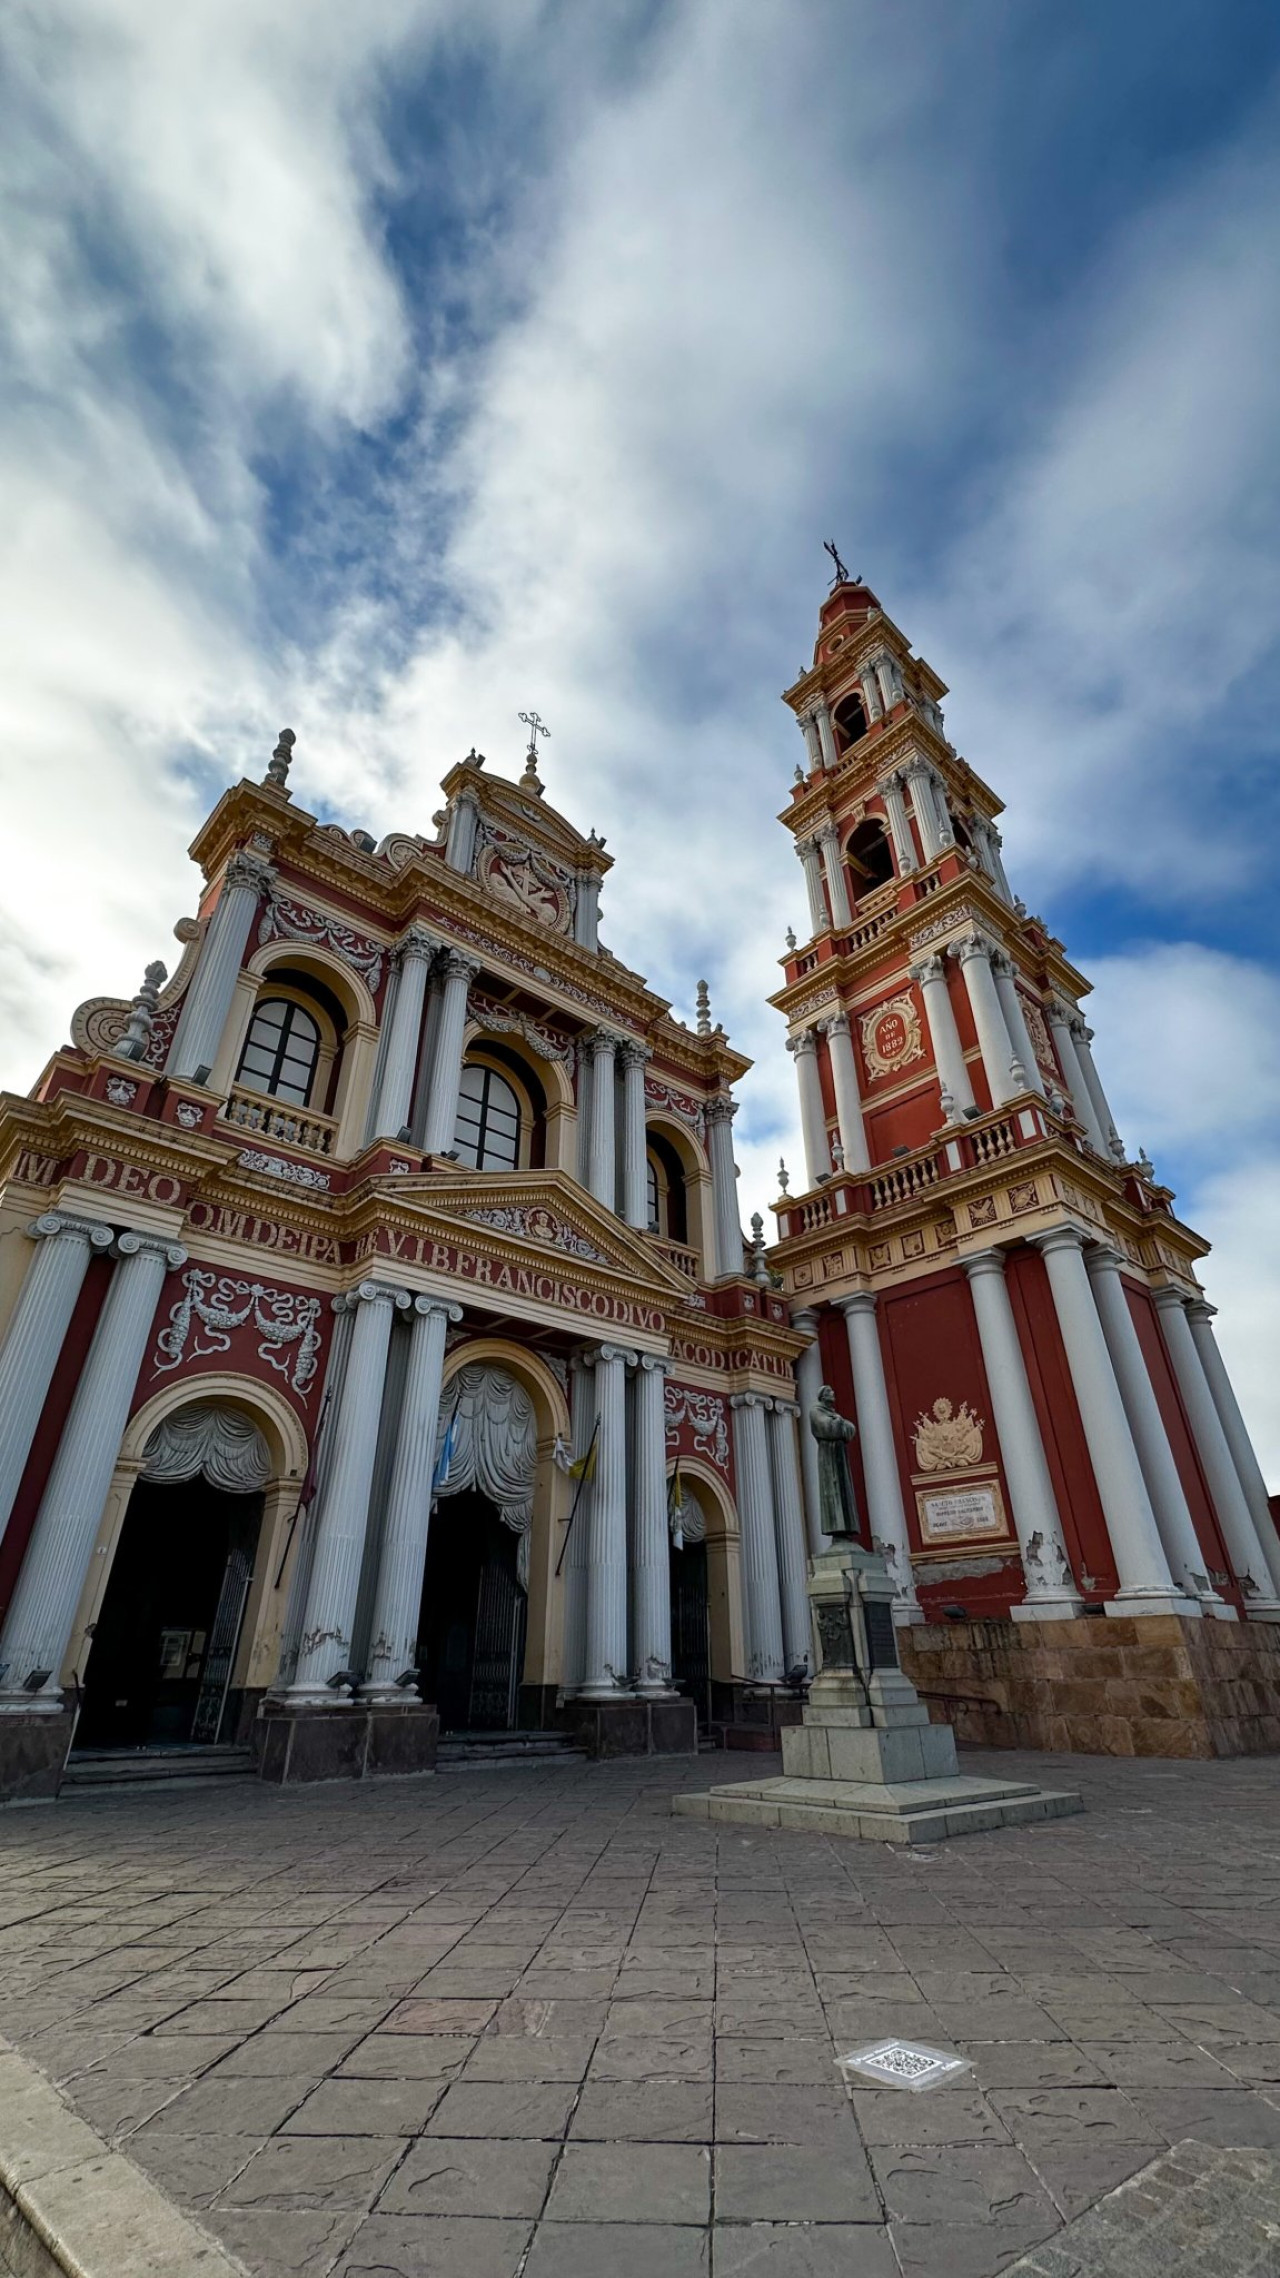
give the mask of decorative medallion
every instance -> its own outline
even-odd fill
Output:
[[[966,1470],[982,1463],[985,1425],[963,1401],[957,1411],[949,1398],[941,1396],[933,1402],[930,1414],[918,1417],[913,1428],[916,1467],[922,1472],[942,1472]]]
[[[872,1079],[889,1075],[924,1057],[920,1013],[909,990],[861,1017],[862,1050],[868,1073]]]
[[[1016,1213],[1039,1207],[1038,1187],[1033,1183],[1027,1182],[1011,1186],[1008,1191],[1011,1209]]]
[[[121,1107],[129,1106],[137,1096],[139,1087],[137,1083],[117,1076],[108,1077],[105,1089],[106,1097],[111,1104]]]
[[[196,1103],[188,1101],[180,1101],[175,1112],[175,1119],[181,1127],[188,1130],[198,1129],[203,1125],[206,1111]]]
[[[970,1225],[975,1228],[984,1227],[995,1223],[997,1216],[996,1198],[989,1196],[978,1198],[968,1204],[968,1213]]]

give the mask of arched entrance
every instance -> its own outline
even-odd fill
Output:
[[[533,1370],[525,1356],[499,1354],[490,1347],[473,1360],[468,1352],[448,1378],[442,1395],[435,1470],[437,1498],[430,1525],[419,1626],[419,1661],[422,1696],[437,1705],[443,1731],[512,1729],[520,1720],[520,1691],[526,1679],[526,1649],[535,1626],[539,1677],[545,1656],[548,1605],[545,1584],[549,1455],[545,1363]],[[537,1614],[530,1622],[531,1579]]]
[[[693,1484],[678,1471],[669,1482],[671,1672],[674,1685],[695,1704],[700,1725],[706,1725],[711,1719],[711,1641],[706,1516]]]
[[[274,1470],[267,1444],[251,1418],[234,1408],[195,1403],[163,1418],[150,1435],[124,1519],[85,1669],[76,1745],[79,1749],[216,1744],[224,1736],[231,1685],[260,1534],[265,1494]]]

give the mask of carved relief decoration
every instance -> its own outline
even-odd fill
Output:
[[[689,1425],[694,1450],[708,1459],[721,1471],[728,1473],[729,1445],[723,1397],[668,1381],[663,1389],[666,1420],[666,1443],[669,1454],[678,1451],[681,1424]]]
[[[159,1334],[152,1360],[152,1372],[155,1376],[178,1368],[184,1361],[225,1354],[230,1348],[232,1333],[248,1325],[258,1336],[257,1354],[288,1381],[292,1390],[305,1401],[317,1372],[322,1339],[317,1324],[321,1311],[321,1299],[192,1267],[182,1278],[183,1297],[169,1310],[169,1326]]]
[[[645,1101],[654,1107],[667,1110],[701,1137],[705,1130],[705,1116],[701,1104],[691,1095],[677,1090],[661,1079],[645,1073]]]
[[[1059,1080],[1059,1073],[1047,1027],[1039,1004],[1020,990],[1019,998],[1037,1062],[1044,1072]]]
[[[869,1076],[873,1078],[889,1075],[925,1056],[920,1015],[912,993],[908,990],[861,1017],[861,1038],[863,1054]]]
[[[469,995],[470,1008],[475,1019],[484,1030],[500,1034],[519,1034],[537,1051],[547,1058],[566,1062],[571,1073],[576,1060],[575,1047],[571,1042],[538,1022],[499,1004],[474,988]]]
[[[315,910],[270,891],[256,935],[260,946],[280,937],[306,944],[328,947],[364,979],[374,995],[381,984],[386,948],[361,934],[330,913]]]
[[[531,848],[520,851],[490,845],[481,853],[477,866],[478,882],[497,898],[513,906],[519,913],[556,932],[565,933],[570,928],[571,906],[568,890],[548,874],[549,866]]]
[[[544,1206],[508,1206],[474,1209],[461,1214],[470,1221],[489,1225],[500,1231],[562,1250],[571,1255],[599,1263],[613,1262],[573,1226]]]
[[[257,1150],[245,1150],[236,1158],[239,1167],[318,1191],[328,1191],[331,1186],[331,1175],[293,1159],[278,1158]]]
[[[918,1417],[912,1428],[916,1466],[919,1471],[937,1473],[966,1470],[982,1462],[985,1425],[963,1401],[957,1411],[949,1397],[941,1396],[933,1402],[930,1414]]]

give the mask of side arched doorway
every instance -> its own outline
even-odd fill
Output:
[[[512,1372],[489,1361],[462,1366],[452,1377],[442,1398],[436,1457],[437,1500],[430,1524],[419,1627],[419,1661],[422,1696],[438,1706],[443,1732],[508,1730],[517,1725],[527,1637],[531,1539],[539,1454],[539,1428],[534,1399]]]
[[[164,1417],[148,1439],[140,1472],[130,1498],[86,1661],[77,1749],[214,1745],[225,1736],[230,1691],[273,1464],[266,1442],[251,1418],[234,1408],[195,1404]]]
[[[706,1516],[695,1487],[677,1470],[669,1480],[671,1674],[678,1691],[694,1701],[700,1726],[709,1723],[712,1711],[712,1664]]]

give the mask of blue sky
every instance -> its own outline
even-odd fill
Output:
[[[1280,329],[1280,17],[1250,0],[1074,0],[574,0],[183,0],[44,0],[9,10],[0,137],[3,730],[10,861],[0,927],[3,1080],[25,1089],[84,995],[129,992],[194,896],[184,845],[225,781],[263,767],[282,721],[297,728],[296,796],[353,824],[429,828],[440,775],[472,743],[518,773],[521,707],[549,719],[548,794],[619,857],[605,900],[604,938],[687,1011],[704,972],[719,1016],[757,1060],[741,1112],[744,1208],[768,1204],[778,1152],[797,1156],[790,1067],[764,999],[804,893],[778,811],[800,747],[777,696],[810,653],[829,535],[950,684],[949,732],[1004,799],[1013,882],[1095,979],[1096,1052],[1124,1135],[1146,1145],[1218,1250],[1205,1276],[1259,1441],[1280,1479],[1275,1350],[1280,1324],[1280,995],[1273,929],[1280,696],[1276,382]]]

